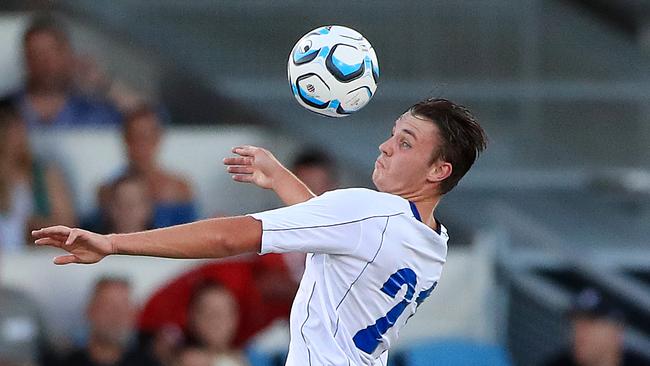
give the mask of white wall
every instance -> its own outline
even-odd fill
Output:
[[[4,14],[0,13],[0,69],[2,73],[0,77],[0,95],[6,95],[19,87],[23,76],[22,59],[22,35],[27,19],[25,16],[12,14]]]

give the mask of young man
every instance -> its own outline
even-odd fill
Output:
[[[123,116],[122,136],[127,164],[121,173],[102,185],[98,191],[98,199],[102,212],[111,205],[110,191],[115,182],[126,177],[133,177],[143,180],[153,200],[152,227],[157,228],[190,222],[196,220],[196,212],[191,185],[185,178],[165,169],[159,161],[159,152],[164,136],[164,129],[160,118],[154,109],[146,105],[141,105]]]
[[[131,286],[127,279],[116,277],[103,277],[97,281],[91,294],[86,309],[86,315],[89,327],[89,332],[87,342],[84,347],[75,350],[63,357],[61,364],[69,366],[112,366],[143,365],[137,353],[129,350],[129,341],[133,331],[136,311],[136,306],[131,293]]]
[[[121,119],[120,113],[110,101],[85,95],[77,87],[75,82],[76,56],[65,27],[52,17],[38,17],[33,20],[24,33],[23,40],[26,80],[22,90],[17,91],[12,97],[28,127],[32,130],[50,131],[50,130],[94,126],[119,126]]]
[[[625,325],[625,316],[623,312],[616,304],[605,298],[601,292],[593,288],[585,288],[575,298],[568,314],[572,325],[572,345],[547,361],[544,365],[551,366],[633,366],[649,365],[650,361],[638,353],[626,348],[624,341]]]
[[[111,254],[140,255],[180,258],[223,257],[249,252],[267,253],[295,251],[308,253],[307,266],[292,308],[290,345],[287,365],[386,365],[387,351],[396,340],[400,329],[435,288],[446,258],[448,237],[445,228],[434,218],[434,211],[442,196],[454,187],[486,146],[486,136],[468,109],[443,99],[428,99],[414,105],[397,119],[390,137],[381,145],[372,178],[379,192],[367,189],[345,189],[332,191],[317,197],[266,150],[248,146],[233,149],[240,156],[224,159],[234,180],[273,189],[288,207],[246,216],[205,220],[189,224],[139,233],[102,235],[61,226],[46,228],[33,232],[37,244],[59,247],[71,253],[54,259],[55,264],[94,263]]]

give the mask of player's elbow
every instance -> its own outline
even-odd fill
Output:
[[[260,248],[262,228],[261,222],[251,217],[245,217],[247,216],[228,219],[223,224],[222,230],[217,230],[217,234],[215,248],[219,248],[216,256],[221,257],[232,256],[247,253],[252,253],[259,252]]]
[[[252,252],[253,251],[240,240],[242,239],[234,238],[228,236],[225,237],[221,238],[220,249],[221,252],[219,256],[224,257],[235,256],[241,254]]]

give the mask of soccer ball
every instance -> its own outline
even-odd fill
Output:
[[[363,108],[374,95],[379,77],[379,68],[376,54],[369,42],[359,33],[352,29],[342,26],[333,25],[318,28],[304,35],[296,44],[289,55],[288,66],[288,77],[292,92],[298,103],[307,109],[316,113],[330,117],[342,117],[347,116]]]

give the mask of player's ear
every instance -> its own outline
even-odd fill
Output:
[[[434,183],[442,181],[450,176],[453,170],[451,163],[442,160],[438,160],[431,166],[427,175],[427,180]]]

